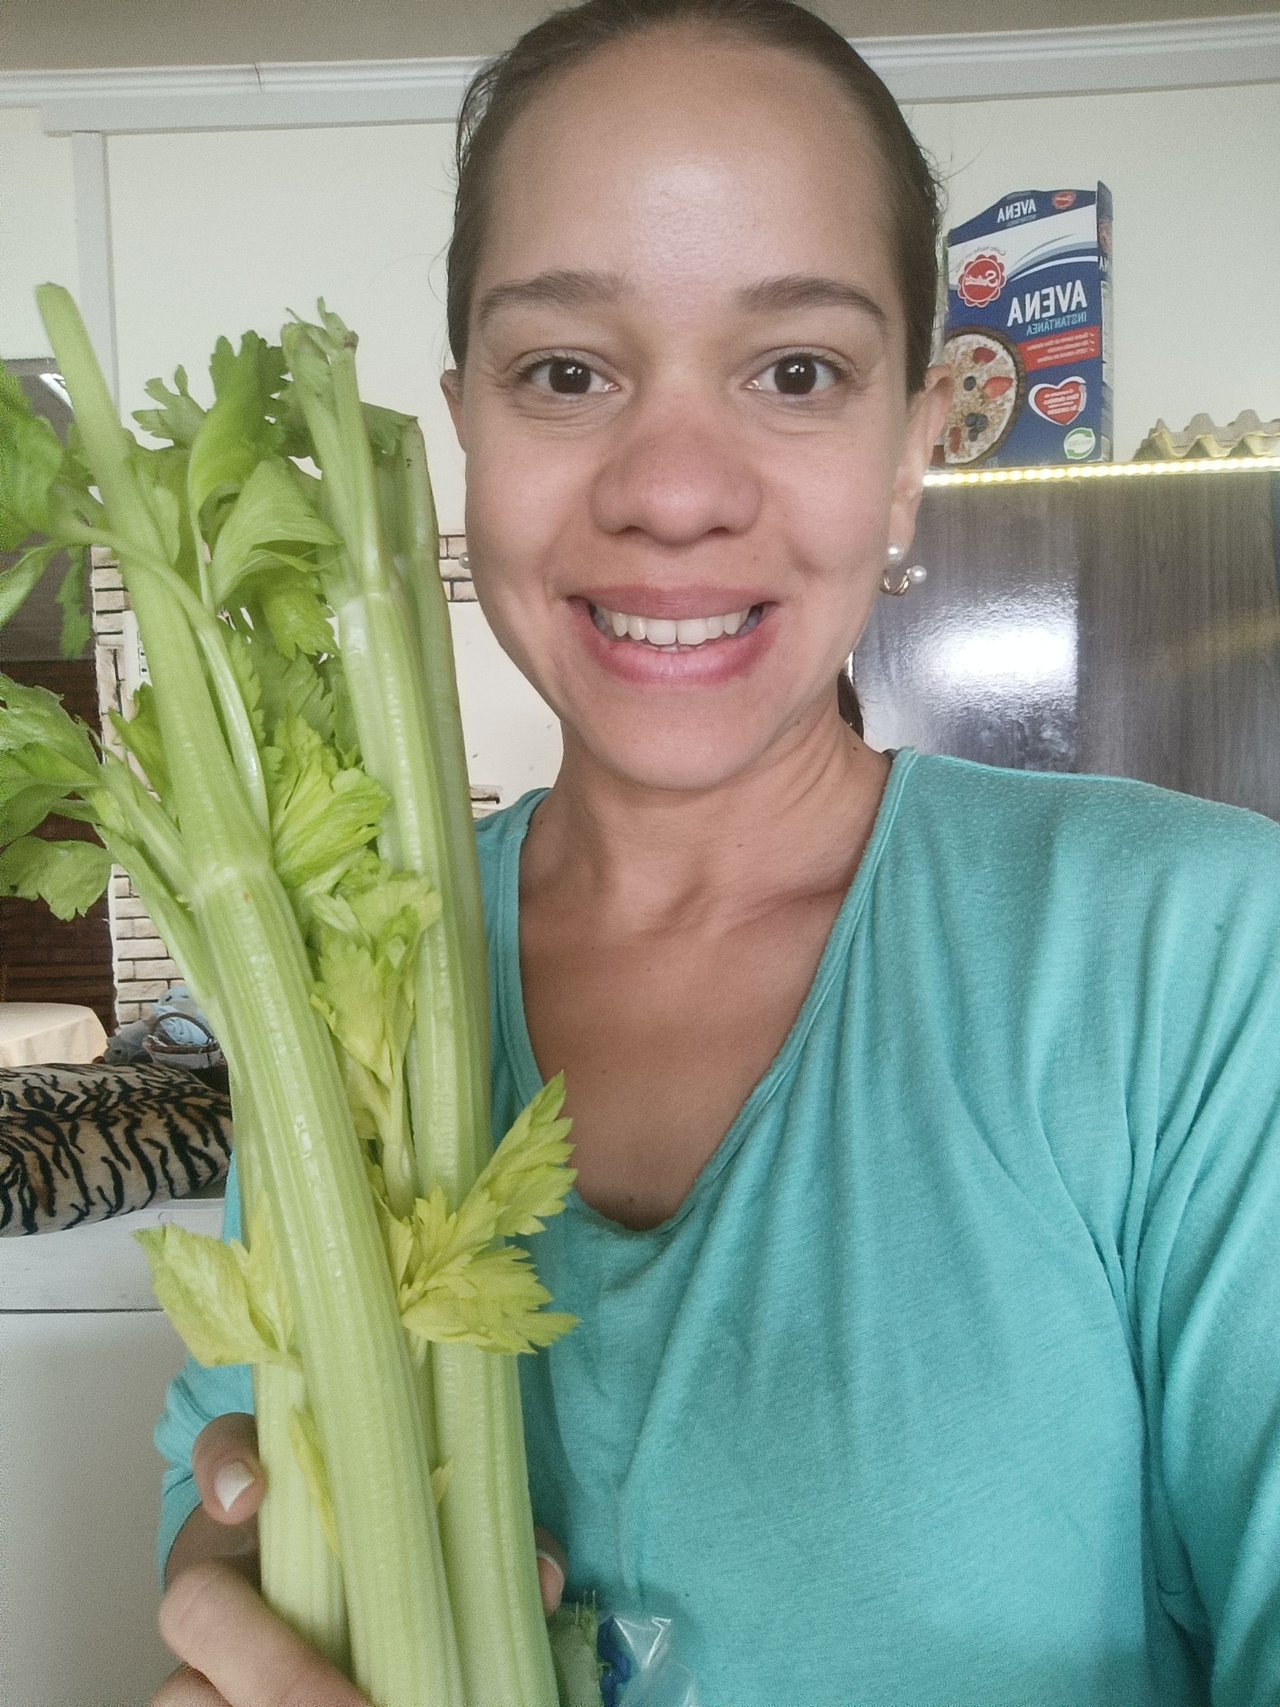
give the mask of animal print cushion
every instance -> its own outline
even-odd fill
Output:
[[[57,1229],[134,1210],[156,1200],[183,1196],[220,1180],[226,1173],[231,1143],[231,1107],[225,1088],[196,1073],[166,1065],[139,1063],[115,1066],[66,1066],[0,1070],[0,1236]]]

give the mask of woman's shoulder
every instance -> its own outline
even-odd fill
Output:
[[[1062,773],[1016,772],[950,758],[920,756],[905,779],[886,874],[919,918],[946,917],[950,941],[988,959],[1006,953],[1015,966],[1051,949],[1054,962],[1149,968],[1160,966],[1180,981],[1193,977],[1192,967],[1250,966],[1260,975],[1280,943],[1280,825],[1256,813],[1129,779]]]
[[[533,810],[547,792],[544,787],[528,791],[511,804],[488,813],[475,822],[476,841],[482,870],[500,857],[502,851],[514,841],[517,845],[522,840]]]
[[[1062,1025],[1123,1031],[1154,991],[1166,1023],[1193,1027],[1221,1005],[1242,1013],[1265,992],[1268,1006],[1280,999],[1280,825],[1256,813],[1128,779],[1061,773],[1015,772],[949,758],[921,756],[910,769],[893,834],[884,917],[929,943],[941,935],[951,973],[960,968],[1012,1004],[1010,1012],[1023,1017],[1033,989],[1040,1001],[1065,1004]]]
[[[942,838],[976,866],[1033,860],[1039,869],[1071,867],[1082,882],[1096,881],[1102,872],[1119,881],[1127,871],[1144,879],[1172,880],[1180,873],[1201,883],[1232,874],[1259,882],[1280,898],[1280,824],[1256,812],[1132,779],[1088,774],[1016,771],[950,757],[917,755],[908,781],[918,832]]]

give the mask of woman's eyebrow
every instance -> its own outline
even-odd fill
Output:
[[[510,306],[545,305],[577,309],[615,303],[628,293],[620,274],[590,270],[559,269],[546,271],[525,279],[506,282],[493,287],[480,296],[477,306],[477,328],[483,327],[498,311]]]
[[[738,307],[752,313],[774,313],[810,307],[852,307],[868,315],[882,327],[888,326],[888,317],[884,309],[862,289],[847,282],[819,275],[793,274],[765,280],[744,288],[737,293]]]
[[[556,269],[499,284],[482,293],[477,304],[477,328],[481,328],[504,308],[533,305],[578,309],[613,305],[635,293],[619,273],[593,270]],[[745,312],[759,314],[817,307],[851,307],[867,315],[883,327],[889,322],[886,312],[870,295],[852,283],[820,275],[791,274],[758,281],[735,292],[736,307]]]

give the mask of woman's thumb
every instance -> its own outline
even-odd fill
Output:
[[[204,1511],[218,1523],[243,1524],[257,1512],[265,1490],[262,1468],[257,1453],[256,1428],[253,1416],[242,1413],[231,1413],[214,1418],[196,1438],[192,1454],[193,1473]]]

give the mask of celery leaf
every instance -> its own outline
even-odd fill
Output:
[[[211,591],[216,601],[224,603],[244,576],[259,566],[254,560],[264,547],[278,544],[337,546],[340,538],[314,510],[299,479],[284,459],[272,458],[258,463],[248,475],[239,494],[222,523],[212,555],[210,570]]]
[[[0,752],[0,846],[4,846],[38,827],[52,811],[63,809],[68,792],[79,786],[79,779],[72,781],[34,775],[25,761],[26,753]]]
[[[529,1231],[541,1226],[541,1218],[559,1212],[574,1175],[564,1164],[562,1135],[547,1135],[551,1128],[567,1124],[553,1119],[561,1094],[554,1085],[540,1095],[541,1114],[512,1129],[531,1152],[529,1167],[518,1165],[519,1148],[508,1150],[498,1187],[482,1176],[454,1213],[439,1186],[415,1204],[413,1226],[418,1249],[411,1265],[401,1260],[400,1299],[403,1319],[409,1332],[430,1340],[473,1343],[495,1351],[522,1352],[550,1343],[574,1326],[574,1318],[545,1311],[550,1296],[538,1281],[526,1250],[496,1242],[503,1225],[515,1219]]]
[[[96,773],[97,757],[86,728],[67,713],[57,695],[40,686],[20,684],[0,674],[0,752],[14,752],[32,748],[26,760],[36,774],[48,775],[56,766],[58,775],[90,778]]]
[[[402,1313],[406,1330],[434,1343],[470,1343],[495,1352],[519,1354],[550,1344],[576,1325],[576,1317],[545,1311],[550,1295],[537,1279],[527,1252],[515,1246],[495,1246],[460,1259],[428,1275],[421,1297]]]
[[[157,1300],[195,1358],[207,1367],[241,1363],[276,1363],[296,1370],[299,1366],[296,1356],[270,1332],[265,1312],[251,1308],[249,1256],[244,1246],[236,1241],[225,1243],[215,1237],[195,1234],[171,1223],[135,1235],[147,1256]]]
[[[287,659],[257,629],[236,629],[233,651],[243,655],[233,660],[243,691],[249,674],[254,679],[252,715],[257,729],[259,716],[267,728],[274,729],[292,715],[305,721],[326,745],[334,741],[334,701],[328,679],[312,659],[299,652]]]
[[[15,550],[34,532],[48,532],[51,490],[62,468],[64,452],[51,424],[33,411],[18,380],[0,367],[0,550]]]
[[[170,796],[170,781],[154,694],[149,684],[143,682],[134,690],[132,716],[126,719],[114,711],[110,712],[110,721],[124,746],[136,761],[152,790],[167,804]]]
[[[35,547],[28,551],[0,575],[0,627],[4,626],[18,611],[42,578],[58,548],[55,543]]]
[[[160,409],[135,411],[132,418],[148,432],[177,446],[189,447],[198,432],[206,412],[190,395],[186,370],[180,366],[175,373],[173,390],[166,386],[162,380],[155,378],[147,382],[144,388],[147,395],[160,404]]]
[[[392,1082],[394,1042],[380,1008],[386,980],[384,971],[376,963],[372,954],[361,944],[332,932],[323,934],[312,1001],[346,1053],[384,1086]]]
[[[517,1118],[477,1180],[475,1190],[488,1192],[494,1201],[497,1232],[502,1235],[529,1235],[541,1230],[546,1219],[561,1212],[576,1173],[566,1165],[572,1149],[566,1138],[572,1123],[559,1117],[565,1094],[563,1075],[558,1075],[545,1086]]]
[[[245,333],[238,352],[234,352],[228,340],[220,338],[209,366],[217,397],[191,441],[187,475],[188,499],[192,513],[199,516],[208,500],[221,492],[243,488],[265,455],[272,455],[280,446],[282,434],[269,413],[280,386],[283,370],[280,351],[254,333]]]
[[[78,547],[71,551],[69,565],[56,594],[56,600],[62,612],[60,650],[63,659],[79,659],[91,643],[93,632],[89,609],[89,556],[86,548]]]
[[[279,1257],[269,1199],[263,1196],[250,1214],[250,1243],[243,1264],[246,1295],[251,1318],[263,1341],[284,1350],[292,1350],[295,1340],[294,1315]]]
[[[323,891],[333,886],[376,835],[388,800],[383,788],[359,768],[344,767],[311,726],[298,716],[290,716],[273,733],[271,747],[265,752],[276,871],[287,889]]]
[[[310,896],[312,946],[316,978],[312,999],[339,1045],[349,1100],[362,1136],[374,1141],[395,1204],[406,1206],[413,1196],[413,1180],[404,1067],[414,1016],[414,989],[419,946],[424,931],[440,917],[441,899],[421,876],[394,872],[370,853],[354,866],[333,894]]]
[[[111,860],[105,849],[96,843],[85,841],[51,841],[23,835],[0,851],[0,896],[44,901],[57,918],[66,920],[86,912],[105,890],[110,876]]]
[[[559,1077],[548,1084],[522,1113],[458,1209],[452,1212],[440,1186],[415,1202],[412,1229],[417,1249],[407,1257],[402,1233],[396,1243],[394,1267],[403,1321],[408,1332],[430,1341],[472,1343],[497,1352],[522,1353],[551,1343],[573,1327],[575,1318],[544,1309],[551,1297],[538,1281],[526,1250],[499,1242],[506,1234],[537,1232],[549,1217],[560,1212],[575,1175],[567,1165],[569,1122],[558,1117],[565,1091]]]
[[[247,589],[258,606],[277,649],[287,662],[300,653],[315,657],[333,651],[335,643],[329,610],[309,566],[299,560],[279,558],[272,560],[268,569],[251,577]]]
[[[449,1460],[431,1471],[431,1483],[433,1496],[438,1507],[441,1503],[447,1490],[453,1479],[455,1468],[453,1461]]]

